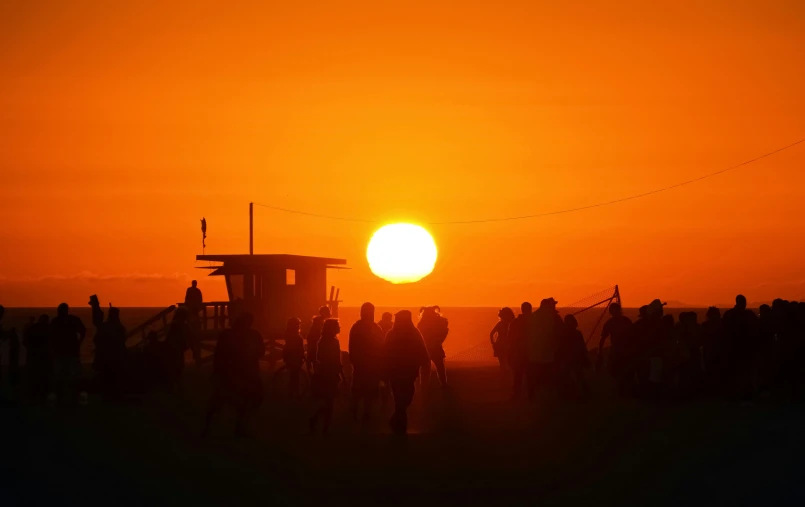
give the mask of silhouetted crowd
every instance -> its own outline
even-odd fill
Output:
[[[682,311],[675,322],[658,299],[640,308],[636,322],[624,316],[619,303],[608,305],[610,317],[601,328],[597,354],[594,361],[574,314],[560,315],[554,298],[543,299],[535,311],[529,302],[523,303],[517,316],[509,307],[499,310],[499,321],[490,333],[490,343],[503,371],[512,376],[512,398],[554,395],[566,400],[590,397],[590,370],[607,371],[622,396],[644,398],[689,398],[697,396],[714,396],[743,401],[774,394],[798,396],[805,380],[802,358],[805,353],[805,304],[778,299],[759,308],[759,315],[748,309],[745,297],[738,295],[735,306],[723,313],[711,306],[700,321],[696,312]],[[394,433],[405,434],[408,427],[408,410],[419,385],[430,386],[433,369],[442,388],[448,388],[444,344],[450,330],[439,306],[421,307],[417,325],[410,310],[386,313],[375,323],[375,306],[366,302],[360,309],[360,319],[349,328],[349,350],[343,352],[338,337],[342,329],[326,305],[320,308],[303,339],[301,319],[289,318],[283,336],[281,373],[287,374],[287,397],[303,397],[302,379],[309,379],[309,392],[313,405],[308,430],[328,432],[341,385],[350,387],[350,410],[355,421],[369,422],[378,401],[393,399],[394,409],[389,424]],[[187,292],[185,305],[177,309],[163,333],[149,332],[137,347],[127,347],[128,335],[117,308],[110,306],[105,315],[96,296],[90,298],[94,336],[93,381],[83,381],[80,348],[88,332],[81,320],[69,312],[68,304],[60,304],[52,321],[45,315],[31,319],[22,332],[26,353],[27,386],[33,399],[86,403],[87,392],[94,392],[113,402],[154,387],[174,388],[182,378],[188,349],[199,362],[199,314],[204,304],[195,283]],[[228,405],[238,413],[237,434],[244,434],[246,423],[262,403],[265,394],[260,365],[268,344],[254,326],[254,316],[244,311],[218,336],[213,357],[212,389],[203,433],[207,435],[215,415]],[[2,329],[3,310],[0,306],[0,339],[9,341],[9,378],[13,384],[19,380],[19,344],[16,330]]]
[[[709,307],[701,323],[696,312],[683,310],[676,321],[673,316],[664,312],[665,303],[655,300],[639,309],[639,318],[634,322],[624,315],[618,302],[609,306],[610,317],[601,330],[595,370],[608,370],[621,395],[645,398],[688,398],[696,396],[717,396],[732,400],[746,401],[774,394],[798,396],[805,380],[805,369],[801,360],[805,351],[805,304],[776,299],[771,306],[762,304],[758,314],[747,308],[745,296],[738,295],[734,307],[721,314],[717,307]],[[530,399],[541,390],[552,390],[569,397],[583,397],[589,394],[585,371],[592,367],[584,338],[573,315],[559,316],[554,299],[545,299],[534,312],[530,303],[522,303],[520,316],[515,317],[512,309],[504,308],[499,312],[500,321],[490,333],[494,352],[502,367],[510,369],[514,376],[513,396],[518,397],[524,382]],[[608,340],[611,346],[604,350]]]

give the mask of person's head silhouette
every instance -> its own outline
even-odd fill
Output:
[[[735,299],[736,303],[735,307],[740,310],[745,310],[747,306],[747,301],[744,295],[738,294]]]
[[[371,303],[366,301],[361,307],[360,313],[361,319],[367,321],[374,322],[375,306]]]
[[[504,307],[499,310],[498,316],[501,321],[506,322],[513,320],[515,317],[514,313],[512,309],[508,307]]]
[[[329,306],[324,305],[319,308],[319,314],[322,318],[326,319],[330,318],[331,314],[331,312]]]
[[[381,315],[381,320],[385,322],[391,322],[393,319],[393,315],[389,312],[383,312],[382,317]]]
[[[717,320],[721,318],[721,314],[720,310],[716,307],[712,306],[708,308],[708,309],[705,316],[707,320]]]
[[[339,334],[341,330],[340,325],[338,319],[328,318],[324,323],[322,330],[322,336],[334,337]]]
[[[399,310],[395,315],[394,324],[395,326],[400,325],[412,324],[413,320],[412,319],[412,315],[411,311],[407,310]]]
[[[577,329],[578,327],[578,323],[576,317],[571,314],[569,314],[565,316],[564,321],[565,325],[571,329]]]
[[[523,302],[521,305],[521,313],[524,314],[528,315],[528,314],[532,313],[533,309],[532,304],[529,302]]]
[[[61,303],[57,308],[57,315],[60,316],[65,316],[67,315],[69,311],[69,307],[67,303]]]
[[[197,282],[196,280],[192,280],[191,282],[191,286],[194,288],[197,288]]]
[[[618,303],[612,303],[609,308],[609,313],[613,316],[620,316],[622,313],[622,309],[620,304]]]

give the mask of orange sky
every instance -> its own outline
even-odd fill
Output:
[[[0,4],[0,160],[3,190],[0,207],[0,303],[10,306],[53,305],[63,300],[83,306],[91,292],[118,305],[164,305],[181,299],[200,250],[199,218],[208,218],[208,253],[246,253],[249,200],[314,212],[386,220],[441,221],[536,213],[624,197],[731,166],[805,137],[805,3],[799,1],[637,2],[310,1],[233,3],[120,1],[114,2],[6,0]],[[804,144],[774,157],[692,186],[611,207],[520,222],[430,227],[441,253],[434,274],[418,284],[395,287],[371,275],[363,252],[374,228],[365,224],[323,221],[256,208],[256,253],[295,253],[348,258],[352,270],[333,274],[346,303],[496,305],[553,296],[566,303],[618,283],[628,306],[658,297],[694,303],[727,302],[740,290],[753,302],[774,297],[805,298]],[[221,280],[201,279],[207,298],[223,297]]]

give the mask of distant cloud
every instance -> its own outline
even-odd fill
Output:
[[[116,282],[127,281],[148,283],[149,282],[168,282],[181,281],[185,282],[191,279],[187,273],[174,273],[170,274],[154,273],[101,274],[95,273],[88,271],[83,271],[78,273],[66,275],[59,274],[33,277],[29,276],[25,277],[11,277],[0,273],[0,282],[13,283],[33,283],[59,281],[94,282]]]

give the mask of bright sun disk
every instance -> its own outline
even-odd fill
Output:
[[[371,271],[379,277],[396,284],[417,282],[432,272],[437,258],[437,248],[431,235],[421,226],[405,223],[397,223],[383,226],[375,232],[370,241],[367,250],[367,257]]]

